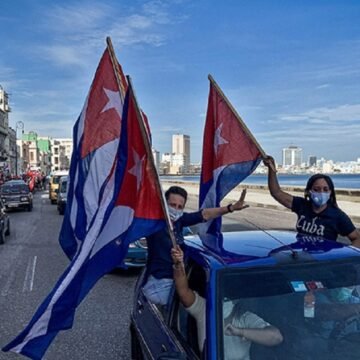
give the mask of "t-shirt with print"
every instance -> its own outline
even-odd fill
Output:
[[[310,235],[323,237],[330,240],[336,240],[338,235],[346,236],[355,230],[355,227],[349,217],[340,209],[330,204],[320,213],[316,213],[313,211],[311,202],[301,197],[294,197],[292,204],[292,211],[296,213],[298,217],[296,228],[297,232]]]

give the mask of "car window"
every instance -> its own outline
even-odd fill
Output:
[[[59,184],[60,178],[60,176],[53,176],[52,180],[52,184]]]
[[[6,184],[1,187],[1,193],[4,194],[20,193],[25,194],[29,193],[29,188],[26,184],[22,184],[6,185]]]
[[[225,319],[229,319],[234,325],[244,323],[245,315],[254,314],[269,324],[279,329],[284,338],[282,343],[274,347],[267,347],[251,343],[251,359],[315,359],[319,360],[338,359],[354,359],[354,354],[360,353],[360,264],[354,261],[317,264],[309,263],[289,267],[285,266],[254,271],[241,269],[224,270],[220,273],[217,280],[220,298],[218,304],[218,335],[220,352],[218,358],[225,359],[229,356],[229,340],[235,336],[230,336],[223,331]],[[239,348],[233,350],[239,354],[242,346],[233,341],[231,346]]]

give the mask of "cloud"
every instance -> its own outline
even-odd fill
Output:
[[[327,84],[322,84],[317,86],[316,85],[316,89],[322,89],[327,88],[331,85]]]
[[[322,123],[320,124],[331,122],[349,122],[357,120],[360,120],[360,104],[345,104],[335,107],[323,107],[315,108],[299,114],[284,114],[278,116],[278,123],[285,122],[303,122],[303,124],[307,122],[312,123]]]

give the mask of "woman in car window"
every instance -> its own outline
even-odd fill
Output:
[[[305,190],[304,198],[291,195],[280,188],[276,173],[275,161],[271,156],[267,156],[263,161],[268,168],[268,184],[271,195],[276,200],[282,205],[296,213],[298,218],[296,225],[296,230],[300,233],[323,237],[327,239],[336,241],[338,235],[347,236],[354,246],[360,247],[360,234],[348,216],[339,208],[337,204],[334,185],[332,180],[329,176],[322,174],[317,174],[310,177],[307,183]]]
[[[231,309],[230,313],[224,320],[224,330],[225,336],[224,343],[225,360],[250,360],[249,354],[251,343],[254,342],[268,346],[274,346],[279,344],[283,341],[283,337],[278,329],[271,325],[255,314],[248,311],[244,311],[237,305]],[[202,351],[204,346],[206,331],[206,300],[195,291],[189,288],[183,261],[183,252],[178,245],[171,250],[173,262],[175,287],[181,302],[189,313],[195,318],[197,325],[199,349]]]

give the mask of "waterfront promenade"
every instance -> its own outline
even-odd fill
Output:
[[[239,185],[227,195],[223,202],[225,204],[233,202],[239,198],[242,190],[247,187],[246,202],[252,207],[258,207],[277,210],[282,210],[290,213],[290,211],[273,199],[270,194],[266,186],[254,185]],[[359,190],[352,190],[342,190],[336,191],[337,201],[339,206],[352,220],[357,227],[360,228],[360,194]],[[184,187],[190,195],[198,197],[199,192],[199,184],[194,182],[178,181],[180,180],[163,180],[161,181],[164,191],[172,185],[176,185]],[[286,187],[282,187],[282,189],[296,196],[303,196],[304,188]]]

